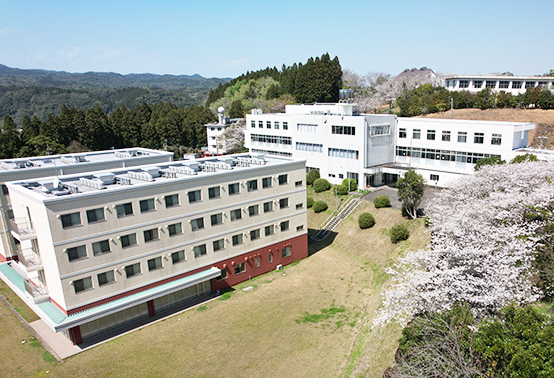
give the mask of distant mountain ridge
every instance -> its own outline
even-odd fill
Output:
[[[147,73],[139,74],[128,74],[124,75],[111,72],[100,72],[70,73],[63,71],[53,71],[37,69],[25,69],[13,68],[0,64],[0,86],[7,86],[26,87],[30,86],[47,87],[55,87],[67,89],[98,89],[134,87],[145,88],[156,88],[172,90],[180,90],[186,88],[203,88],[207,89],[214,88],[231,80],[231,78],[205,78],[198,74],[190,75],[160,75]]]

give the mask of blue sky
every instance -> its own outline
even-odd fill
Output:
[[[425,1],[372,1],[302,1],[188,1],[184,0],[134,1],[0,0],[0,63],[12,67],[77,72],[97,71],[102,72],[174,74],[199,74],[205,77],[235,77],[245,72],[272,66],[290,65],[327,52],[333,57],[338,56],[342,66],[360,74],[375,71],[396,75],[406,68],[426,66],[442,73],[481,74],[509,71],[517,75],[536,75],[554,69],[554,0],[502,1]]]

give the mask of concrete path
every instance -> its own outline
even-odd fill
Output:
[[[58,356],[62,359],[72,356],[82,351],[80,347],[74,345],[65,337],[60,333],[56,333],[50,329],[42,319],[30,323],[30,325],[41,337],[55,352]]]

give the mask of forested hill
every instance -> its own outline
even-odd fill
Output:
[[[0,121],[6,115],[10,115],[16,123],[20,123],[25,115],[35,115],[41,120],[45,120],[49,114],[60,114],[63,104],[84,111],[97,105],[108,115],[121,105],[132,108],[143,103],[154,104],[161,102],[181,106],[202,105],[208,96],[209,90],[229,81],[229,78],[204,78],[199,75],[173,75],[133,74],[123,75],[115,73],[100,73],[96,72],[80,73],[73,73],[39,70],[23,70],[0,65]]]
[[[4,65],[0,64],[0,86],[32,87],[54,87],[68,89],[85,89],[102,88],[107,89],[132,87],[147,88],[156,88],[172,90],[178,90],[186,88],[196,88],[209,89],[217,87],[220,84],[228,82],[231,78],[205,78],[197,74],[193,75],[173,75],[139,74],[130,74],[124,75],[111,72],[107,73],[102,72],[70,73],[62,71],[51,71],[34,69],[30,70],[11,68]]]

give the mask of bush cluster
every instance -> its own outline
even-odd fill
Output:
[[[318,170],[316,169],[311,169],[309,173],[306,174],[306,184],[309,185],[313,185],[315,181],[316,180],[320,178],[320,174]]]
[[[314,181],[313,187],[315,192],[317,193],[329,190],[331,188],[331,184],[325,179],[319,178]]]
[[[316,201],[313,205],[313,209],[315,213],[319,213],[323,211],[327,210],[328,206],[326,202],[322,201]]]
[[[359,215],[358,222],[359,226],[361,229],[365,229],[373,227],[375,224],[375,220],[372,214],[368,213],[363,213]]]
[[[308,196],[307,199],[307,208],[308,208],[312,207],[314,203],[314,199],[313,198]]]
[[[400,223],[391,228],[390,233],[391,241],[392,243],[396,243],[400,241],[407,240],[409,236],[409,232],[406,224]]]
[[[354,179],[348,179],[348,178],[343,180],[342,185],[345,186],[346,190],[350,189],[350,191],[353,191],[357,189],[357,181]],[[349,180],[350,182],[350,187],[349,184]]]
[[[377,196],[374,200],[374,204],[376,208],[390,207],[391,205],[389,197],[385,195],[379,195],[381,196]]]
[[[335,195],[336,194],[340,195],[344,195],[348,194],[348,188],[343,185],[336,185],[334,188]]]

